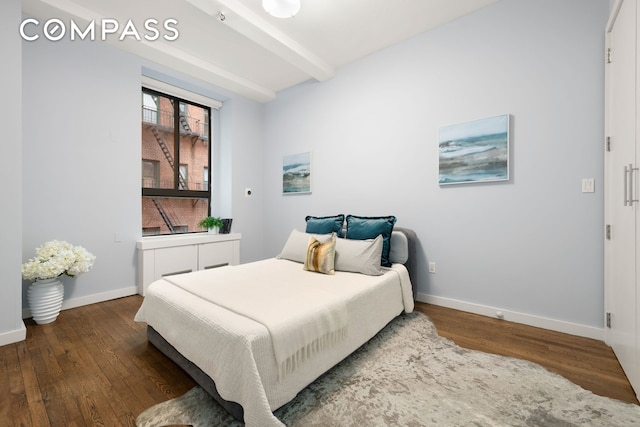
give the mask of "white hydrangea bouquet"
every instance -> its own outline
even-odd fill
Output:
[[[65,241],[54,240],[47,242],[36,249],[36,256],[23,264],[22,265],[22,275],[25,280],[33,281],[54,278],[58,277],[64,274],[70,277],[74,277],[85,272],[89,271],[92,267],[96,257],[81,246],[75,246]]]

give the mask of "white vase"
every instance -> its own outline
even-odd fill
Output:
[[[219,227],[213,227],[208,229],[208,233],[214,234],[218,234],[219,232]]]
[[[57,278],[37,280],[30,285],[27,292],[27,297],[32,317],[37,324],[46,324],[55,321],[61,309],[64,295],[64,287],[62,282]]]

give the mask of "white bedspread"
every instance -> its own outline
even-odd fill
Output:
[[[263,324],[269,330],[281,378],[289,374],[318,352],[336,344],[344,338],[347,330],[347,311],[345,301],[340,297],[325,290],[331,283],[325,275],[300,270],[297,274],[271,274],[265,273],[264,263],[250,263],[237,266],[231,266],[166,277],[165,280],[185,290],[206,300]]]
[[[301,264],[285,260],[271,259],[233,268],[250,268],[263,279],[267,276],[300,277],[303,283],[318,280],[318,286],[325,286],[325,290],[346,303],[348,320],[348,337],[336,345],[315,354],[311,360],[284,378],[280,378],[278,366],[269,332],[265,325],[210,302],[164,279],[150,285],[143,303],[135,318],[136,321],[146,322],[156,330],[183,355],[194,363],[215,381],[218,392],[225,400],[237,402],[243,406],[245,423],[248,427],[283,426],[271,412],[294,398],[298,392],[373,336],[401,311],[412,312],[413,306],[411,286],[406,268],[401,265],[394,265],[383,276],[369,276],[353,273],[336,272],[336,276],[327,276],[302,270]],[[302,306],[305,301],[290,301]]]

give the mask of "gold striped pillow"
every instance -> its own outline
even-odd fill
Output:
[[[322,242],[311,236],[309,240],[304,266],[304,270],[316,272],[333,275],[335,272],[334,268],[335,256],[336,234],[333,232],[331,237],[327,242]]]

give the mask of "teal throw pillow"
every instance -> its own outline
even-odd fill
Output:
[[[310,216],[306,216],[305,220],[306,222],[306,233],[321,234],[329,234],[335,232],[338,237],[343,237],[343,225],[345,217],[342,213],[340,215],[320,217]]]
[[[374,239],[379,235],[383,235],[383,245],[381,259],[381,265],[387,267],[392,266],[389,257],[391,236],[396,220],[396,216],[364,217],[351,215],[347,215],[346,219],[347,229],[346,238],[358,240]]]

